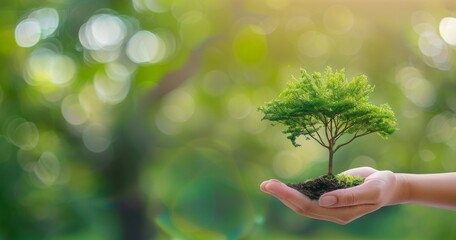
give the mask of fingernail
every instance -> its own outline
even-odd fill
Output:
[[[275,197],[278,197],[276,196],[274,191],[271,191],[270,186],[271,183],[269,182],[265,182],[267,183],[262,184],[262,189],[261,189],[262,191],[271,195]]]
[[[324,196],[319,199],[319,205],[322,206],[326,207],[327,206],[331,206],[337,203],[337,198],[333,196]]]
[[[267,191],[266,186],[267,188],[268,182],[267,181],[263,181],[265,182],[261,183],[260,188],[262,191]]]

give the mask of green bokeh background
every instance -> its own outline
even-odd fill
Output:
[[[456,235],[454,224],[455,212],[412,205],[387,207],[344,226],[301,217],[258,189],[262,181],[273,177],[290,183],[325,174],[327,154],[317,143],[302,140],[302,147],[294,148],[279,128],[262,121],[256,107],[276,96],[302,67],[310,72],[323,71],[326,67],[345,68],[348,77],[364,73],[376,88],[370,99],[374,104],[389,103],[397,115],[399,130],[386,141],[377,136],[368,136],[349,145],[335,155],[335,173],[357,166],[369,166],[396,172],[427,173],[455,171],[456,128],[456,5],[454,1],[384,1],[212,0],[115,0],[91,1],[57,0],[42,1],[21,0],[0,2],[0,195],[0,239],[340,239],[454,239]]]

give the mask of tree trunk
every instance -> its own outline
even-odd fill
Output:
[[[329,153],[329,157],[328,172],[328,176],[333,176],[333,170],[332,172],[333,166],[333,157],[334,153],[332,144],[331,143],[329,149],[328,147]]]

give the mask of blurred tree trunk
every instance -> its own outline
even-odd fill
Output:
[[[135,240],[151,239],[157,234],[154,226],[149,220],[156,216],[147,216],[147,214],[155,215],[159,213],[161,207],[150,199],[146,199],[140,188],[140,184],[139,179],[143,165],[145,159],[151,155],[155,135],[148,130],[147,115],[147,111],[154,104],[159,104],[161,99],[167,94],[181,85],[198,71],[203,53],[212,39],[208,39],[201,44],[191,52],[187,60],[182,67],[164,76],[160,81],[145,97],[143,102],[140,102],[139,109],[129,108],[126,112],[126,118],[122,118],[117,129],[112,146],[113,152],[105,154],[113,154],[113,156],[105,156],[111,161],[104,171],[105,181],[110,194],[113,198],[115,209],[120,220],[122,239]],[[154,205],[151,210],[150,204]]]

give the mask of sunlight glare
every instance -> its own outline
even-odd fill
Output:
[[[445,17],[440,21],[439,28],[440,34],[444,41],[449,44],[455,46],[456,46],[456,18],[450,17]]]

